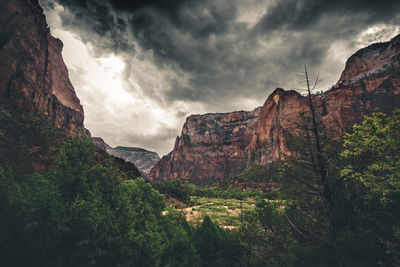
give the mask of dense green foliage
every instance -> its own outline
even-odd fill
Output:
[[[237,183],[244,182],[242,183],[251,182],[275,182],[279,180],[278,169],[279,165],[275,162],[271,162],[264,166],[253,164],[237,176],[229,179],[224,179],[218,182],[222,184],[222,185],[227,184]]]
[[[187,183],[183,183],[178,180],[174,180],[166,181],[154,182],[153,185],[160,193],[173,197],[182,201],[186,203],[190,203],[190,199],[191,191],[189,186]]]
[[[366,118],[362,124],[353,127],[353,132],[345,137],[343,157],[346,161],[347,165],[342,171],[342,177],[346,180],[346,184],[350,185],[352,190],[346,189],[347,196],[355,210],[363,221],[363,231],[367,230],[372,231],[368,234],[374,237],[378,245],[373,245],[384,255],[384,259],[376,259],[376,261],[387,265],[400,265],[400,148],[400,110],[396,110],[392,116],[379,113]]]
[[[266,196],[265,194],[255,189],[251,189],[241,190],[237,188],[224,188],[213,186],[201,186],[179,181],[180,180],[174,180],[153,182],[153,185],[160,193],[168,195],[178,199],[186,203],[189,203],[191,199],[190,197],[193,196],[229,199],[238,199],[255,198],[257,197],[262,198]]]
[[[67,138],[62,131],[54,128],[49,121],[39,114],[33,114],[21,110],[10,103],[2,103],[0,100],[0,162],[8,165],[13,168],[17,175],[23,175],[34,172],[33,165],[37,166],[44,171],[50,168],[53,162],[53,159],[57,154],[58,149]],[[122,171],[122,178],[126,179],[130,179],[141,176],[140,172],[134,164],[112,156],[108,155],[101,151],[97,151],[96,156],[96,161],[104,163],[111,160],[115,166]]]
[[[321,174],[311,137],[305,134],[292,142],[295,146],[294,153],[284,161],[279,169],[282,195],[285,195],[285,201],[277,202],[259,201],[254,212],[248,215],[247,222],[242,232],[247,234],[245,238],[252,248],[251,262],[255,265],[267,262],[271,266],[400,266],[400,219],[399,215],[400,205],[400,174],[399,170],[400,148],[399,142],[400,138],[400,111],[395,111],[392,116],[378,113],[366,118],[362,124],[354,126],[352,132],[344,137],[344,149],[340,156],[336,147],[326,139],[321,142],[322,159],[327,174]]]
[[[192,195],[203,197],[210,197],[228,199],[241,199],[252,198],[261,197],[259,198],[265,197],[265,194],[254,189],[250,189],[242,190],[235,188],[229,188],[207,187],[203,187],[191,185],[191,191],[190,191]]]
[[[141,178],[134,180],[121,180],[121,171],[113,165],[112,161],[105,163],[97,163],[94,145],[87,139],[72,138],[60,148],[52,169],[44,175],[37,174],[16,175],[12,168],[4,165],[0,168],[0,211],[2,215],[0,219],[0,242],[2,263],[7,266],[195,266],[210,266],[205,243],[215,242],[215,254],[221,266],[235,266],[234,258],[229,257],[228,250],[236,244],[240,247],[239,242],[232,239],[233,235],[207,220],[197,229],[193,229],[183,218],[172,211],[166,216],[161,215],[165,205],[163,198],[151,185]]]
[[[321,127],[310,132],[310,120],[305,117],[299,122],[300,134],[292,137],[289,143],[293,153],[284,160],[266,167],[254,166],[231,181],[239,183],[244,190],[227,186],[197,186],[176,180],[157,183],[153,185],[141,178],[134,179],[135,169],[124,163],[99,153],[89,139],[81,138],[66,138],[39,118],[23,117],[2,105],[0,112],[0,252],[1,266],[400,266],[400,111],[394,112],[391,116],[377,113],[367,117],[361,125],[355,125],[350,133],[344,137],[343,145],[330,141],[326,130]],[[159,192],[192,205],[191,196],[234,200],[240,203],[242,199],[257,198],[255,208],[245,209],[240,216],[240,227],[226,231],[206,215],[197,227],[191,226],[180,213],[165,205],[164,198]],[[253,183],[272,185],[266,194],[246,186]],[[33,172],[32,162],[48,161],[45,172]],[[320,136],[320,147],[315,149],[315,132]],[[208,209],[217,209],[210,204]]]
[[[0,162],[6,163],[13,167],[14,171],[21,174],[33,172],[32,162],[41,162],[46,168],[51,162],[47,159],[54,155],[54,147],[64,138],[62,133],[50,126],[49,122],[38,115],[27,115],[19,112],[17,108],[8,103],[0,103]]]
[[[11,170],[2,169],[1,191],[8,192],[2,200],[1,243],[3,261],[19,266],[31,265],[36,262],[38,266],[73,265],[116,265],[130,262],[151,264],[155,262],[155,249],[162,239],[159,229],[161,222],[161,212],[164,208],[163,198],[152,187],[141,179],[124,182],[120,179],[120,172],[110,164],[100,165],[95,163],[95,149],[89,140],[73,139],[61,148],[54,164],[54,168],[45,175],[14,176]],[[137,251],[131,252],[128,247],[135,247]]]
[[[344,145],[345,151],[341,154],[350,164],[342,171],[342,175],[348,179],[352,178],[360,181],[368,190],[371,198],[378,197],[381,201],[385,203],[389,201],[388,197],[397,192],[400,185],[400,112],[398,109],[391,117],[384,114],[375,114],[365,119],[362,125],[354,125],[352,133],[346,136]]]

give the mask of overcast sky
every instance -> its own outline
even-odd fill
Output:
[[[85,124],[94,136],[101,136],[109,145],[135,146],[158,152],[161,156],[172,150],[175,137],[179,134],[186,117],[192,114],[241,110],[251,110],[263,104],[270,93],[277,87],[292,89],[302,87],[301,80],[297,76],[306,62],[312,73],[320,72],[319,90],[326,90],[338,80],[347,58],[360,48],[378,41],[386,41],[400,33],[400,0],[331,0],[149,0],[145,1],[115,0],[40,0],[53,35],[61,39],[64,44],[63,57],[69,69],[71,79],[85,111]]]

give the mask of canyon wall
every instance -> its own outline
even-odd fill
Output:
[[[12,104],[23,113],[29,115],[39,113],[49,120],[54,127],[60,129],[69,135],[75,136],[80,135],[91,135],[83,126],[84,115],[82,106],[69,79],[68,71],[63,61],[61,52],[63,47],[62,42],[51,35],[42,9],[36,0],[15,0],[11,1],[0,1],[0,98]]]
[[[328,91],[318,95],[313,95],[312,100],[318,119],[333,138],[338,138],[355,123],[361,122],[365,115],[370,114],[375,111],[379,111],[387,113],[400,106],[400,34],[389,42],[374,44],[360,50],[350,57],[338,82]],[[254,128],[252,140],[246,149],[248,154],[247,166],[253,163],[263,165],[278,158],[288,152],[285,141],[289,133],[293,133],[297,128],[296,124],[300,111],[309,116],[309,108],[305,97],[294,91],[285,91],[277,88],[269,97],[263,106],[262,111]]]
[[[202,180],[211,179],[217,177],[228,177],[237,174],[246,167],[246,153],[245,149],[251,140],[253,128],[260,112],[262,108],[257,108],[251,112],[243,111],[228,113],[222,113],[199,115],[192,115],[188,117],[183,127],[181,134],[176,140],[173,151],[164,157],[152,168],[148,177],[153,180],[159,180],[172,179],[176,178],[190,180]]]
[[[309,114],[309,108],[307,104],[307,98],[294,91],[287,91],[277,88],[268,98],[263,106],[252,112],[241,112],[240,114],[251,114],[248,120],[239,123],[240,127],[221,123],[221,118],[236,117],[237,112],[221,114],[211,114],[190,116],[184,125],[181,136],[177,140],[172,151],[158,162],[150,172],[149,178],[154,180],[179,179],[199,180],[230,177],[238,174],[254,163],[262,165],[277,159],[288,152],[286,141],[289,135],[297,132],[300,113]],[[374,44],[360,50],[348,59],[344,70],[338,82],[329,90],[321,94],[313,95],[312,100],[319,120],[333,138],[338,138],[355,123],[361,122],[364,116],[376,111],[387,112],[400,107],[400,35],[388,42]],[[225,135],[226,131],[237,132],[232,135]]]

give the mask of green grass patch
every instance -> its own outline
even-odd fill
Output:
[[[233,199],[216,198],[212,197],[207,197],[191,196],[191,206],[183,208],[177,210],[183,213],[183,214],[187,219],[190,222],[194,225],[198,225],[206,215],[223,227],[232,229],[237,228],[241,225],[241,220],[242,214],[255,208],[255,204],[256,200],[252,198],[248,198],[243,200]]]

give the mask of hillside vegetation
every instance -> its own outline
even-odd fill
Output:
[[[64,138],[48,131],[37,123],[23,123],[4,105],[0,112],[1,163],[0,168],[0,254],[3,266],[396,266],[400,264],[400,122],[400,110],[388,115],[378,113],[367,117],[361,125],[355,125],[350,133],[345,136],[342,144],[331,141],[321,128],[321,154],[318,158],[314,143],[304,135],[293,136],[291,144],[293,153],[283,161],[274,163],[273,176],[264,175],[263,167],[254,167],[236,179],[241,182],[251,180],[273,184],[265,190],[252,189],[246,186],[235,188],[216,186],[201,187],[174,181],[152,185],[142,178],[130,179],[112,158],[99,156],[91,142],[84,138]],[[25,147],[17,146],[14,151],[11,145],[36,143],[43,150],[52,150],[55,155],[47,170],[37,173],[28,165],[36,160]],[[176,199],[174,207],[167,207],[168,197]],[[323,161],[325,173],[321,173],[319,160]],[[184,212],[188,208],[199,217]],[[21,131],[19,137],[9,135]],[[24,137],[26,131],[35,134]]]

